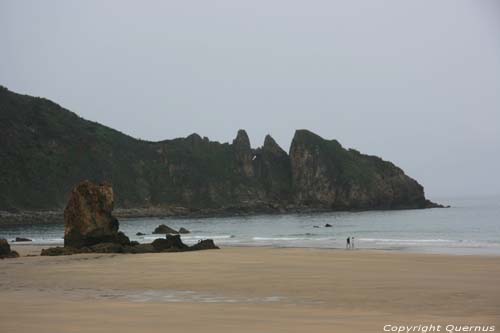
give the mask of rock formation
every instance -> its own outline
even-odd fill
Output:
[[[232,148],[233,146],[237,168],[237,172],[245,177],[252,177],[254,174],[254,170],[252,164],[253,156],[254,156],[250,145],[250,141],[248,136],[245,130],[240,129],[238,132],[236,137],[233,141]]]
[[[65,226],[64,243],[65,247],[71,247],[78,248],[91,246],[100,243],[114,243],[122,245],[127,245],[131,242],[124,234],[118,231],[119,226],[119,222],[112,214],[114,206],[114,194],[111,185],[107,184],[101,184],[97,185],[89,181],[83,181],[74,188],[72,192],[64,213]]]
[[[437,206],[425,199],[423,187],[393,164],[378,157],[365,155],[353,149],[344,149],[336,140],[326,140],[306,130],[297,130],[288,154],[268,134],[262,147],[252,149],[248,135],[240,129],[232,143],[213,142],[196,134],[183,138],[153,142],[138,140],[102,125],[82,119],[75,114],[46,99],[16,94],[0,86],[0,106],[2,110],[0,125],[0,154],[2,165],[0,176],[0,211],[8,211],[62,209],[74,184],[85,178],[97,183],[111,181],[117,194],[116,207],[147,216],[154,209],[162,212],[155,216],[194,215],[198,216],[293,212],[320,210],[351,210],[421,208]],[[81,211],[98,208],[94,227],[86,224],[93,216],[84,217],[81,225],[76,224],[76,234],[68,234],[68,241],[77,247],[107,239],[112,242],[117,228],[108,213],[106,190],[103,186],[96,202],[86,201],[85,193],[78,195],[83,200],[74,202],[74,210]],[[95,234],[89,233],[87,226],[91,228]]]
[[[0,259],[9,258],[15,258],[19,256],[19,255],[16,251],[12,251],[8,242],[6,239],[0,239]]]
[[[171,235],[167,234],[165,239],[157,239],[152,242],[152,246],[154,247],[157,252],[161,252],[165,251],[176,252],[185,251],[190,248],[188,246],[182,242],[180,235]]]
[[[178,234],[179,232],[163,224],[160,224],[153,232],[153,234]]]
[[[364,155],[355,150],[346,150],[335,140],[326,140],[307,130],[298,130],[293,139],[290,152],[293,194],[295,203],[300,206],[316,206],[334,210],[365,209],[386,209],[425,208],[433,204],[425,199],[423,187],[414,180],[405,175],[403,171],[391,163],[374,156]]]
[[[119,222],[112,214],[114,202],[114,194],[111,185],[107,184],[97,185],[89,181],[83,181],[75,187],[72,192],[65,211],[65,230],[64,247],[56,247],[42,250],[41,255],[45,256],[68,255],[82,253],[140,253],[188,251],[210,249],[217,249],[213,241],[205,240],[202,246],[198,245],[190,247],[182,243],[180,235],[170,235],[171,232],[178,234],[178,232],[164,225],[160,225],[154,232],[167,234],[165,239],[157,239],[150,244],[140,244],[134,241],[131,242],[127,236],[118,230]],[[0,242],[1,252],[10,253],[10,248],[7,242]]]
[[[179,233],[182,234],[189,234],[190,232],[190,231],[183,227],[182,226],[179,230]]]

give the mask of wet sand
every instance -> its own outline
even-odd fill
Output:
[[[128,255],[91,254],[57,257],[26,257],[0,261],[0,332],[165,332],[171,330],[182,332],[382,332],[385,324],[415,325],[423,324],[446,325],[496,325],[496,331],[500,330],[500,257],[432,255],[377,251],[356,251],[304,249],[249,248],[226,248],[219,250],[179,253]],[[23,255],[39,253],[40,247],[21,245],[12,247]]]

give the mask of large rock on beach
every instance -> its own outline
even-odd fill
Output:
[[[89,181],[83,181],[75,187],[71,193],[69,201],[64,212],[65,229],[64,242],[65,247],[71,247],[78,248],[95,245],[101,243],[115,243],[125,245],[130,243],[128,237],[118,231],[119,226],[119,222],[112,214],[114,206],[114,194],[111,185],[105,183],[97,185]]]
[[[19,256],[19,255],[16,251],[12,251],[8,242],[6,239],[0,239],[0,259],[9,258],[15,258]]]
[[[74,188],[64,213],[65,221],[65,232],[64,247],[55,247],[41,250],[41,256],[70,255],[84,253],[143,253],[166,252],[176,252],[216,248],[212,240],[205,240],[202,245],[191,247],[183,243],[177,231],[165,225],[160,225],[153,233],[167,234],[165,239],[156,239],[152,244],[140,244],[136,241],[132,241],[123,233],[118,230],[119,224],[117,219],[112,214],[114,203],[113,188],[108,184],[101,184],[97,185],[89,181],[84,181]],[[0,255],[7,255],[11,252],[7,241],[3,240],[0,244],[1,250]],[[183,232],[189,232],[184,228]]]

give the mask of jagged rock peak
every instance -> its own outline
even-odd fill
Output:
[[[191,134],[186,138],[194,141],[202,141],[202,140],[201,136],[196,133],[193,133]]]
[[[253,177],[254,173],[252,162],[253,154],[248,136],[245,130],[239,129],[237,136],[233,141],[233,148],[237,165],[238,170],[240,174],[246,177]]]
[[[292,142],[292,143],[296,141],[323,140],[324,140],[322,137],[316,134],[311,131],[304,129],[297,129],[295,132]]]
[[[285,154],[286,156],[286,153],[276,142],[271,136],[271,135],[267,134],[265,138],[263,148],[264,151],[268,151],[277,154]]]
[[[328,140],[316,134],[311,131],[304,129],[299,129],[295,131],[295,132],[290,149],[290,154],[292,154],[292,151],[299,146],[304,146],[304,145],[308,146],[313,145],[321,145],[327,142],[332,145],[338,149],[343,149],[342,145],[336,140]]]
[[[236,138],[233,141],[233,145],[243,148],[246,148],[251,149],[250,141],[248,136],[245,130],[241,129],[239,130],[238,130]]]

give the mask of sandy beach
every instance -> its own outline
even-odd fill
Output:
[[[495,325],[497,331],[500,324],[500,257],[415,254],[381,251],[358,251],[268,248],[225,248],[198,252],[133,255],[92,254],[57,257],[26,257],[0,261],[0,332],[164,332],[172,330],[180,332],[303,332],[383,332],[385,325],[410,325],[429,324],[444,325]],[[23,255],[39,253],[39,246],[12,246]]]

